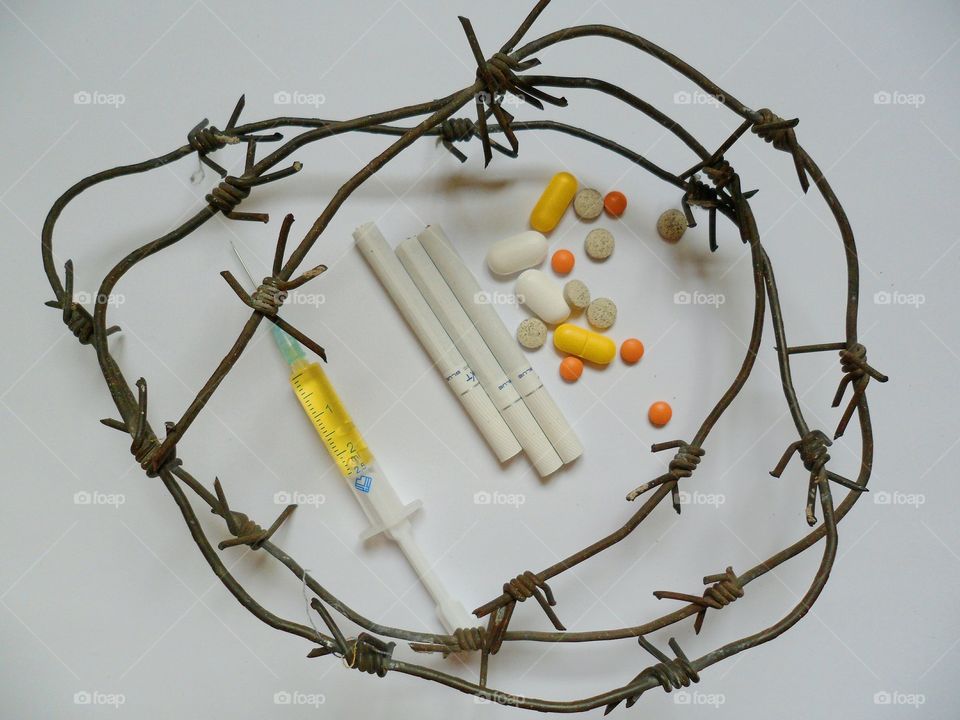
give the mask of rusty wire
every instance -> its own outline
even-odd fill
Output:
[[[275,629],[305,638],[314,646],[308,657],[339,656],[347,667],[381,677],[391,671],[425,679],[496,702],[534,710],[575,712],[634,704],[645,691],[660,686],[667,692],[699,681],[701,672],[715,663],[777,637],[807,613],[825,585],[837,553],[837,525],[865,490],[871,473],[874,447],[866,390],[869,380],[888,380],[866,362],[866,349],[858,339],[859,266],[854,236],[844,210],[822,172],[796,139],[797,119],[785,120],[769,109],[752,110],[682,60],[638,35],[606,25],[583,25],[559,30],[517,47],[550,0],[539,0],[511,38],[487,59],[468,19],[459,18],[478,69],[474,82],[446,97],[344,121],[281,117],[241,125],[242,96],[222,131],[203,120],[187,133],[187,143],[161,157],[100,172],[76,183],[55,202],[45,221],[41,240],[44,269],[56,298],[46,304],[59,309],[69,331],[96,351],[102,374],[121,419],[105,419],[103,424],[131,435],[131,451],[148,477],[159,477],[177,505],[193,539],[215,574],[246,609]],[[495,151],[512,158],[519,154],[518,132],[549,131],[574,136],[620,155],[675,187],[690,224],[695,225],[695,208],[708,212],[710,249],[717,249],[717,214],[731,220],[749,251],[753,270],[754,309],[751,335],[740,369],[691,440],[656,444],[652,450],[677,449],[666,473],[629,493],[628,500],[647,497],[620,528],[540,572],[524,571],[503,585],[502,593],[473,611],[489,623],[444,635],[384,626],[362,615],[325,588],[271,540],[295,506],[288,506],[267,529],[230,507],[218,478],[212,492],[184,468],[175,447],[238,360],[263,318],[280,325],[325,360],[323,348],[278,316],[286,294],[321,274],[323,265],[291,278],[339,208],[359,186],[418,139],[434,138],[461,162],[467,158],[454,144],[479,139],[486,165]],[[641,626],[568,633],[552,608],[557,604],[548,582],[627,537],[670,494],[679,513],[678,486],[689,483],[704,456],[707,436],[748,380],[757,357],[768,308],[774,331],[781,384],[799,438],[787,448],[773,474],[778,476],[796,451],[809,474],[805,515],[811,525],[818,524],[814,511],[818,499],[823,522],[795,542],[738,576],[733,570],[703,578],[708,587],[701,596],[657,590],[656,597],[682,601],[686,605]],[[140,377],[135,395],[108,347],[107,337],[120,329],[106,324],[107,297],[130,268],[183,239],[218,213],[235,220],[269,221],[267,214],[238,211],[258,185],[283,180],[301,169],[299,161],[277,171],[273,167],[313,141],[351,132],[365,132],[397,137],[393,143],[343,184],[289,256],[283,260],[293,217],[288,215],[281,228],[272,273],[249,295],[228,271],[223,276],[252,313],[233,344],[178,421],[165,423],[163,439],[154,434],[147,417],[147,381]],[[756,191],[742,191],[740,177],[725,155],[748,131],[790,156],[803,191],[816,187],[838,224],[847,266],[845,337],[839,341],[791,347],[787,343],[773,266],[762,245],[749,200]],[[66,205],[98,183],[153,170],[195,153],[223,178],[206,198],[206,206],[176,229],[129,252],[103,277],[91,315],[73,297],[73,262],[67,260],[62,284],[52,246],[54,226]],[[674,69],[743,120],[718,150],[710,152],[678,123],[647,102],[612,83],[595,78],[534,75],[525,72],[540,64],[533,55],[551,46],[588,36],[610,39],[637,48]],[[608,691],[575,701],[523,697],[491,688],[487,683],[490,658],[510,642],[595,642],[634,638],[658,661]],[[745,586],[824,539],[821,562],[803,598],[776,623],[691,660],[671,638],[672,659],[652,645],[644,636],[694,615],[698,634],[708,608],[718,612],[743,595]],[[505,95],[514,95],[536,108],[566,106],[566,99],[544,92],[544,87],[588,90],[607,94],[665,127],[698,158],[692,167],[675,175],[627,147],[587,130],[548,119],[517,121],[502,105]],[[228,570],[200,525],[185,488],[201,499],[223,522],[228,537],[219,542],[220,550],[237,544],[265,552],[287,567],[314,596],[311,605],[330,634],[275,615],[260,605]],[[833,438],[840,439],[856,411],[861,443],[859,475],[851,481],[828,470],[830,438],[821,430],[807,426],[790,376],[792,355],[822,351],[839,352],[842,377],[832,405],[839,407],[848,384],[853,391]],[[480,652],[480,683],[394,657],[395,642],[383,638],[407,641],[417,652]],[[508,629],[517,605],[533,597],[554,626],[554,632]],[[233,178],[209,156],[233,144],[246,144],[246,161],[242,175]],[[334,612],[364,629],[354,640],[343,635]],[[831,481],[850,490],[839,504],[833,504]],[[257,161],[259,143],[279,142],[274,151]],[[477,120],[454,115],[473,100]],[[283,143],[278,129],[306,128]],[[394,123],[424,116],[418,124],[405,128]],[[502,134],[508,145],[498,144],[492,135]]]

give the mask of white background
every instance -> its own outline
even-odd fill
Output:
[[[531,3],[398,2],[260,4],[210,1],[43,3],[1,0],[0,33],[3,155],[0,191],[5,301],[0,414],[4,485],[0,572],[0,703],[4,717],[405,717],[517,717],[517,713],[396,673],[381,679],[346,671],[333,659],[305,660],[308,644],[262,625],[238,604],[209,571],[160,481],[145,478],[128,453],[129,440],[96,422],[115,415],[92,350],[76,343],[44,301],[52,297],[40,267],[39,234],[47,208],[74,181],[100,170],[169,152],[203,116],[222,127],[240,93],[247,93],[246,121],[286,114],[346,118],[441,96],[472,82],[475,70],[456,15],[470,15],[488,55],[510,35]],[[478,143],[461,146],[471,158],[463,167],[432,141],[422,141],[360,189],[333,220],[307,259],[331,269],[302,292],[324,294],[324,305],[289,305],[282,313],[328,348],[330,374],[402,496],[426,503],[415,531],[450,587],[470,609],[495,596],[504,581],[526,569],[537,571],[618,527],[633,511],[624,493],[663,471],[670,454],[651,455],[650,443],[691,436],[740,365],[753,307],[749,257],[729,223],[721,223],[719,253],[707,251],[706,221],[671,248],[652,231],[658,213],[679,203],[679,193],[618,158],[574,139],[522,133],[520,159],[497,157],[485,172]],[[955,677],[960,667],[960,537],[956,517],[958,327],[956,277],[960,247],[953,209],[960,172],[957,76],[960,9],[952,2],[557,2],[541,16],[528,37],[588,21],[626,27],[677,53],[748,105],[801,119],[797,136],[829,176],[851,219],[861,252],[861,338],[890,383],[869,386],[877,446],[872,491],[842,523],[834,575],[813,611],[784,637],[707,670],[686,705],[655,689],[632,712],[663,717],[958,717]],[[579,254],[575,275],[620,305],[614,338],[640,337],[648,352],[637,368],[616,363],[567,387],[557,377],[558,355],[548,347],[530,357],[585,442],[585,457],[547,482],[539,482],[523,458],[500,468],[351,244],[352,228],[374,218],[394,243],[430,222],[443,224],[486,289],[511,292],[481,264],[488,243],[521,229],[547,177],[564,167],[598,189],[620,188],[631,202],[622,223],[602,219],[619,243],[609,263],[592,264],[580,250],[587,228],[570,214],[550,240]],[[766,474],[795,435],[780,392],[769,323],[753,378],[707,441],[705,461],[685,487],[724,502],[688,505],[679,518],[666,503],[623,543],[554,581],[559,616],[572,631],[640,624],[677,606],[650,594],[658,588],[699,594],[699,578],[732,565],[740,573],[803,535],[806,475],[796,459],[779,481]],[[405,627],[438,631],[430,603],[393,546],[357,544],[363,521],[289,392],[283,365],[262,330],[180,446],[187,468],[209,486],[218,474],[235,504],[266,525],[278,511],[276,492],[321,493],[326,503],[301,506],[275,539],[334,592],[370,618]],[[298,240],[342,181],[387,145],[384,138],[351,136],[317,143],[294,154],[305,168],[295,179],[255,190],[242,210],[271,212],[270,225],[215,220],[125,276],[109,319],[124,329],[110,344],[128,379],[148,378],[153,426],[177,418],[234,339],[248,313],[217,273],[238,268],[228,246],[232,238],[258,273],[266,269],[282,214],[294,212]],[[777,272],[791,344],[841,340],[845,273],[839,236],[819,195],[801,196],[790,157],[747,135],[728,156],[748,187],[762,188],[752,204]],[[195,213],[218,178],[210,171],[194,185],[195,156],[153,173],[99,186],[68,207],[56,229],[55,255],[77,263],[77,290],[90,294],[117,259]],[[491,665],[491,685],[526,696],[573,699],[622,685],[651,662],[633,640],[591,645],[509,644]],[[540,54],[543,73],[599,76],[619,83],[681,120],[708,148],[718,145],[740,119],[709,104],[674,102],[693,86],[637,50],[596,39],[567,42]],[[700,637],[688,620],[650,637],[663,648],[672,633],[692,657],[766,626],[786,613],[806,588],[819,560],[819,546],[748,586],[746,597],[722,612],[710,611]],[[519,107],[518,119],[554,118],[604,133],[678,173],[694,158],[659,126],[606,97],[570,90],[568,109]],[[241,547],[222,555],[263,606],[305,623],[299,583],[270,559]],[[810,424],[831,431],[840,414],[828,405],[841,374],[834,354],[796,358],[795,382]],[[833,447],[831,468],[855,476],[859,449],[855,431]],[[672,402],[675,419],[660,432],[646,424],[645,409],[656,398]],[[519,493],[522,507],[475,505],[475,492]],[[721,307],[675,305],[682,291],[723,294]],[[515,628],[550,628],[530,601],[514,615]],[[320,107],[275,105],[275,92],[322,95]],[[417,660],[475,679],[476,665],[417,656]],[[76,492],[121,495],[122,505],[75,504]],[[75,104],[77,92],[121,95],[123,104]],[[876,92],[914,94],[915,104],[877,105]],[[275,693],[295,693],[324,705],[276,705]],[[239,173],[243,149],[231,148],[214,157]],[[226,537],[222,524],[200,513],[213,542]],[[497,307],[511,328],[525,315],[521,307]],[[76,693],[91,693],[93,705],[75,705]]]

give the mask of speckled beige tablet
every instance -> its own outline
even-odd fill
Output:
[[[615,244],[614,236],[610,231],[603,228],[597,228],[588,233],[585,242],[585,250],[587,255],[594,260],[606,260],[613,253]]]
[[[590,292],[587,286],[581,280],[570,280],[564,285],[563,292],[564,298],[571,308],[583,310],[590,304]]]
[[[590,188],[581,189],[576,195],[573,204],[575,213],[582,219],[587,220],[593,220],[600,216],[603,209],[603,199],[601,195],[597,190]]]
[[[617,314],[617,308],[613,301],[607,298],[598,298],[590,303],[586,312],[586,316],[589,323],[594,327],[603,330],[610,328],[615,322]]]
[[[657,230],[662,239],[670,243],[676,243],[681,239],[688,226],[684,213],[677,209],[669,209],[662,214],[658,220],[657,225]]]
[[[537,349],[545,344],[547,336],[547,326],[538,318],[531,317],[526,319],[520,323],[517,332],[517,338],[519,343],[524,347],[528,349]]]

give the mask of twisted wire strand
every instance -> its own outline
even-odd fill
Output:
[[[833,481],[857,492],[862,492],[867,489],[842,476],[827,470],[826,466],[830,459],[828,449],[832,442],[821,430],[815,429],[809,431],[798,440],[789,445],[775,468],[769,473],[774,477],[779,478],[794,453],[798,453],[805,468],[810,474],[808,486],[806,509],[806,518],[808,525],[812,526],[816,524],[815,506],[819,483],[822,478]]]
[[[699,634],[705,618],[707,609],[722,609],[744,595],[743,586],[732,567],[727,567],[724,573],[703,577],[703,583],[710,586],[704,590],[702,596],[698,596],[668,591],[656,591],[652,594],[659,599],[672,599],[687,602],[699,606],[694,625],[695,633]]]
[[[642,635],[637,638],[640,646],[660,662],[642,670],[628,685],[635,684],[646,677],[653,677],[667,693],[683,687],[688,687],[693,683],[699,682],[699,675],[686,655],[674,638],[669,639],[668,644],[675,654],[675,658],[670,658],[648,641]],[[642,690],[625,698],[625,707],[630,708],[637,702],[644,692]],[[605,707],[604,715],[610,714],[623,700],[616,700]]]
[[[46,306],[62,311],[62,320],[73,336],[83,345],[87,345],[92,342],[95,329],[92,314],[74,299],[74,267],[72,259],[68,259],[65,263],[65,275],[63,300],[53,300],[45,302]],[[108,336],[120,331],[120,326],[112,326],[106,329],[106,335]]]
[[[792,155],[800,184],[805,194],[809,189],[809,181],[801,155],[801,151],[794,128],[799,123],[799,119],[785,120],[768,108],[763,108],[758,111],[759,118],[752,127],[752,132],[756,134],[766,142],[771,144],[775,149],[786,152]]]
[[[862,343],[855,343],[839,352],[843,374],[832,402],[832,407],[839,407],[848,385],[853,385],[854,391],[841,417],[834,434],[834,439],[841,437],[844,433],[861,398],[864,394],[871,378],[875,379],[879,382],[888,382],[888,377],[871,367],[867,362],[867,349]]]
[[[356,669],[362,672],[376,675],[381,678],[385,676],[388,670],[387,663],[392,659],[392,655],[396,642],[385,642],[367,633],[360,633],[357,638],[347,641],[347,651],[344,656],[344,664],[349,668]]]
[[[632,501],[649,490],[665,483],[691,477],[693,472],[698,466],[705,453],[703,448],[688,443],[684,441],[677,440],[664,443],[655,444],[650,448],[654,453],[667,449],[677,448],[677,452],[668,465],[668,472],[648,482],[641,485],[626,495],[626,500]],[[681,506],[678,485],[675,484],[671,491],[673,507],[679,515],[681,511]]]

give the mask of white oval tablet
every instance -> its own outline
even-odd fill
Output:
[[[570,316],[570,308],[563,295],[561,286],[540,270],[527,270],[521,274],[517,280],[515,292],[519,300],[546,323],[555,325],[563,322]]]
[[[487,263],[491,271],[498,275],[509,275],[538,265],[546,259],[548,248],[548,243],[544,235],[536,231],[526,231],[495,242],[490,248],[486,257]]]

